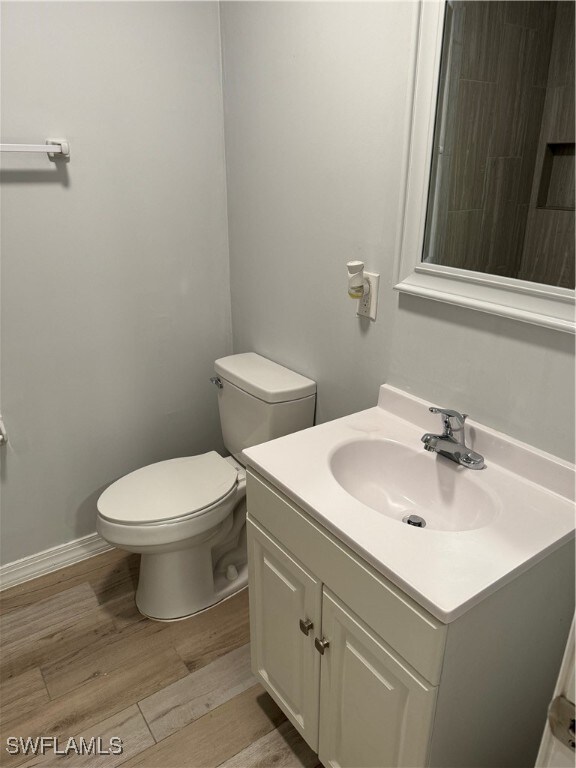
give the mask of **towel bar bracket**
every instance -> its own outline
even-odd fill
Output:
[[[48,154],[51,159],[55,159],[58,155],[62,155],[64,157],[70,157],[70,148],[69,143],[66,139],[58,138],[49,138],[45,141],[47,145],[53,145],[61,147],[59,152],[52,152],[48,150]]]

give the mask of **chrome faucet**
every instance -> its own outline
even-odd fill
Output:
[[[427,451],[438,453],[459,464],[471,469],[481,469],[485,467],[484,457],[468,448],[465,444],[464,424],[468,414],[462,414],[454,410],[434,407],[429,407],[430,412],[440,414],[442,419],[444,431],[441,435],[428,433],[424,434],[421,439]]]

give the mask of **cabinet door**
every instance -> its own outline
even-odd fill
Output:
[[[252,668],[259,680],[277,702],[314,751],[318,749],[318,721],[320,658],[314,649],[314,638],[320,627],[322,590],[320,582],[306,570],[252,521],[248,521],[248,536],[250,592],[250,612]],[[300,627],[300,620],[313,623],[306,635]]]
[[[435,703],[436,689],[428,684],[376,636],[333,595],[325,587],[322,609],[322,634],[329,644],[322,658],[321,684],[319,757],[324,766],[348,768],[415,768],[425,765]]]

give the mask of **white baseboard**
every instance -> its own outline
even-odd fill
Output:
[[[58,569],[76,563],[113,548],[96,533],[89,535],[73,541],[18,560],[0,567],[0,591],[4,590],[31,579],[41,576]]]

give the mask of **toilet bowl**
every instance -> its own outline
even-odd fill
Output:
[[[136,604],[141,613],[153,619],[167,621],[185,618],[226,598],[247,585],[246,520],[246,481],[241,452],[245,447],[313,425],[316,383],[251,352],[219,359],[215,364],[220,414],[225,444],[234,455],[224,458],[214,451],[194,456],[171,459],[143,467],[117,480],[104,491],[98,501],[97,529],[100,535],[112,545],[141,555],[139,582],[136,593]]]
[[[136,601],[138,609],[146,616],[162,620],[172,620],[188,616],[221,600],[245,586],[247,582],[246,558],[239,556],[234,564],[235,571],[227,570],[235,578],[229,579],[224,575],[215,583],[212,553],[215,546],[233,548],[238,539],[238,529],[233,536],[234,514],[245,523],[245,472],[236,461],[223,459],[215,451],[203,455],[163,461],[140,469],[122,478],[107,489],[99,499],[98,530],[102,537],[115,546],[142,555]]]

